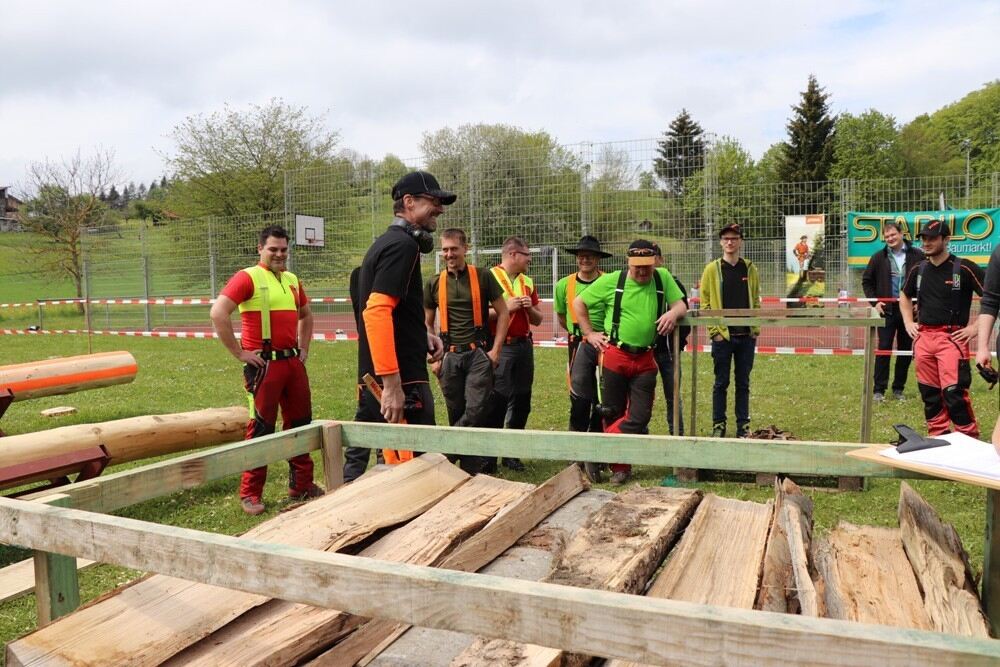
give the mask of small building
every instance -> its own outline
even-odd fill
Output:
[[[9,186],[0,186],[0,232],[9,231],[13,231],[18,232],[23,230],[20,218],[20,208],[23,202],[12,194]]]

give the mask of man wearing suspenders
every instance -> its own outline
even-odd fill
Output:
[[[498,363],[509,323],[509,317],[501,289],[491,273],[466,263],[467,244],[464,230],[452,228],[441,232],[441,252],[447,266],[441,273],[430,278],[424,288],[425,321],[429,332],[434,330],[436,314],[439,322],[439,332],[444,348],[439,374],[441,389],[448,409],[449,421],[452,426],[478,427],[485,426],[491,409],[495,367]],[[470,475],[481,471],[485,457],[462,455],[460,465]],[[497,312],[496,336],[491,336],[489,330],[489,307]]]
[[[288,233],[280,226],[269,226],[261,231],[258,244],[259,264],[237,272],[226,285],[212,306],[210,316],[219,339],[231,354],[244,364],[245,385],[251,410],[246,439],[274,433],[280,405],[284,430],[311,423],[311,395],[305,365],[313,330],[313,319],[305,292],[295,275],[286,270],[288,253]],[[308,453],[290,458],[289,497],[301,499],[322,495],[323,491],[313,481],[313,462]],[[262,496],[268,468],[264,466],[243,473],[239,491],[242,508],[247,514],[256,515],[265,511]],[[241,339],[237,341],[230,317],[238,305],[241,319]]]
[[[971,382],[969,341],[977,336],[976,323],[969,324],[972,293],[983,294],[984,271],[974,263],[951,254],[948,249],[950,234],[947,224],[939,220],[932,220],[921,227],[919,232],[925,259],[909,271],[902,287],[899,304],[906,330],[913,339],[918,387],[924,403],[924,411],[929,435],[940,435],[955,430],[975,438],[979,438],[979,429],[968,392]],[[916,298],[919,323],[915,322],[912,298]]]
[[[572,305],[575,298],[586,290],[602,273],[599,268],[600,259],[611,257],[611,253],[603,252],[598,238],[585,234],[574,248],[565,249],[576,257],[577,271],[559,280],[554,289],[554,311],[560,325],[567,330],[568,353],[567,376],[570,398],[569,430],[579,432],[602,432],[601,416],[597,408],[597,377],[598,355],[596,349],[589,345],[581,345],[583,338]],[[600,464],[595,463],[585,463],[584,468],[591,481],[601,482]],[[594,311],[590,319],[599,332],[603,326],[603,313]]]
[[[668,335],[687,311],[680,291],[668,270],[655,267],[655,251],[652,242],[641,239],[632,242],[628,250],[628,269],[602,275],[581,295],[574,300],[573,307],[586,342],[601,352],[601,408],[604,419],[604,433],[647,433],[656,389],[657,369],[653,351],[657,335]],[[612,484],[623,484],[630,478],[631,466],[624,464],[612,464]],[[590,313],[602,304],[604,314],[603,332],[597,330],[591,322]]]
[[[527,242],[515,236],[506,239],[502,246],[502,262],[491,271],[501,287],[510,316],[510,322],[496,370],[494,389],[496,396],[490,426],[496,428],[524,429],[531,410],[531,400],[534,369],[534,363],[531,327],[539,325],[542,320],[538,296],[532,279],[525,274],[531,258]],[[524,470],[524,465],[518,458],[502,458],[504,466],[516,471]],[[496,336],[499,315],[495,310],[490,310],[491,329]],[[487,472],[495,467],[495,463],[486,467]]]

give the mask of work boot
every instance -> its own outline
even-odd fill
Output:
[[[736,434],[737,438],[750,438],[750,431],[749,422],[744,424],[739,424],[737,427],[737,432]]]
[[[482,465],[480,472],[483,474],[492,475],[497,472],[497,461],[495,457],[491,456],[486,458]]]
[[[622,485],[629,481],[630,477],[630,472],[623,470],[618,470],[612,474],[610,481],[612,485]]]
[[[885,397],[884,393],[880,392],[875,392],[873,395],[873,399],[875,403],[880,403],[884,401]]]
[[[901,390],[893,390],[893,398],[896,400],[905,400],[905,396],[903,391]]]
[[[243,497],[241,500],[241,506],[244,512],[252,516],[259,515],[265,511],[265,506],[260,498],[252,497]]]
[[[298,492],[295,490],[290,488],[288,491],[288,495],[290,499],[298,501],[304,501],[325,495],[325,491],[313,482],[304,492]]]
[[[583,464],[585,473],[592,483],[598,484],[603,481],[600,463],[586,462]]]
[[[726,438],[726,429],[727,427],[726,422],[721,422],[713,424],[712,437],[715,438]]]
[[[502,458],[502,465],[513,471],[522,472],[526,470],[525,466],[521,460],[517,458]]]

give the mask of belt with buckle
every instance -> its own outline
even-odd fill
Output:
[[[263,352],[258,353],[260,357],[268,361],[289,359],[300,355],[300,348],[290,348],[288,349],[273,350],[269,352]]]
[[[505,338],[505,344],[518,344],[526,342],[531,342],[532,337],[530,334],[525,336],[509,336]]]
[[[643,347],[630,345],[622,342],[615,342],[614,346],[626,353],[635,354],[641,354],[649,351],[654,348],[650,346]]]
[[[457,345],[453,344],[449,344],[446,348],[448,352],[457,353],[470,351],[478,349],[480,345],[474,342],[473,343],[461,344]]]

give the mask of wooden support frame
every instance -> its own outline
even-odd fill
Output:
[[[752,659],[762,662],[806,662],[816,665],[862,664],[877,654],[883,664],[987,665],[1000,660],[1000,642],[918,631],[672,601],[403,564],[261,542],[81,511],[0,498],[0,539],[56,552],[75,553],[97,560],[257,594],[394,621],[549,646],[568,651],[660,665],[702,661],[707,654],[724,663]]]
[[[936,633],[661,600],[392,563],[242,539],[0,497],[0,540],[43,551],[70,555],[392,621],[551,646],[564,650],[655,664],[700,661],[708,654],[725,661],[806,662],[813,664],[861,664],[877,654],[885,664],[994,665],[1000,658],[1000,641],[972,639]],[[584,460],[613,446],[622,460],[668,466],[681,464],[732,470],[767,469],[828,474],[848,473],[892,477],[918,477],[922,475],[842,456],[856,444],[638,436],[427,427],[345,422],[317,422],[305,427],[166,461],[60,489],[68,500],[91,508],[122,507],[128,499],[168,494],[200,483],[178,472],[195,469],[204,481],[322,447],[325,464],[342,461],[342,446],[383,447],[401,444],[421,450],[474,454],[509,453],[530,458]],[[988,539],[983,598],[996,618],[1000,593],[1000,539]],[[989,537],[1000,525],[1000,497],[990,497]],[[156,479],[157,489],[143,495],[134,488],[148,485]],[[247,564],[264,577],[246,577]],[[327,483],[336,482],[336,475],[326,474]]]
[[[76,557],[36,550],[34,554],[34,570],[38,626],[42,627],[78,608],[80,603]],[[71,499],[66,494],[55,494],[39,500],[40,503],[56,507],[70,507]]]

